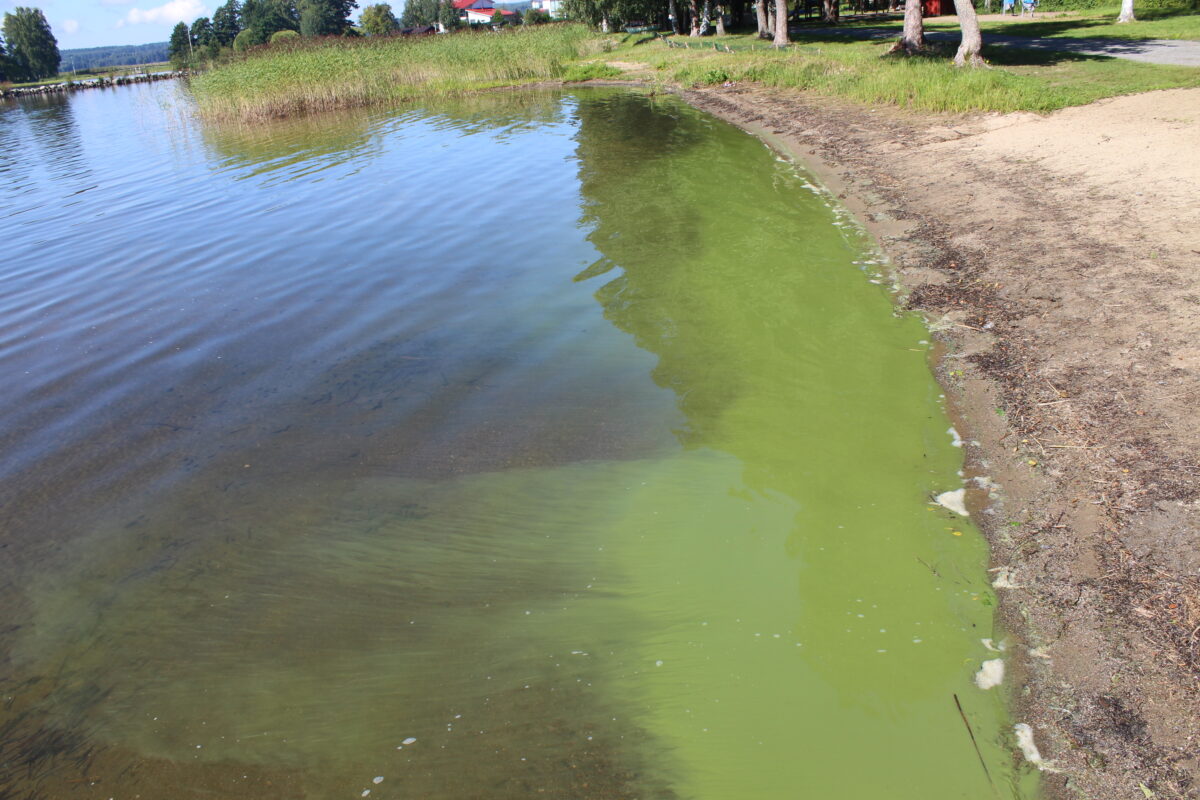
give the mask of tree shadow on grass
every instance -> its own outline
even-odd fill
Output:
[[[1089,54],[1058,50],[1042,50],[1003,46],[987,47],[985,41],[984,56],[991,65],[1006,67],[1027,66],[1054,66],[1066,63],[1113,61],[1116,56]]]

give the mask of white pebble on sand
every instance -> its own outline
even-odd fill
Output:
[[[384,776],[376,776],[373,780],[374,785],[375,784],[379,784],[383,782],[384,778]]]

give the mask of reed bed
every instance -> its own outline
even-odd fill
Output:
[[[217,67],[192,79],[191,86],[200,114],[208,119],[253,121],[331,110],[394,103],[422,97],[448,96],[491,87],[519,85],[564,77],[571,65],[597,45],[596,37],[583,25],[558,24],[487,33],[464,32],[449,35],[355,39],[330,38],[291,45],[258,48],[235,61]]]

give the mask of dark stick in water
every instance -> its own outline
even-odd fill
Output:
[[[996,788],[991,776],[972,729],[963,709],[960,700],[955,692],[953,698],[961,718],[963,720],[980,763],[991,787],[995,792]]]

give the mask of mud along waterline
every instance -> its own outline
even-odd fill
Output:
[[[1031,776],[1015,766],[1001,688],[983,691],[972,682],[995,636],[984,543],[966,520],[929,499],[960,487],[960,460],[926,364],[927,336],[917,319],[894,314],[869,244],[806,178],[754,139],[679,102],[619,90],[523,93],[242,128],[200,127],[176,87],[158,85],[43,99],[3,108],[5,287],[0,328],[0,374],[9,388],[2,423],[4,662],[0,787],[24,797],[378,797],[1031,797]]]

